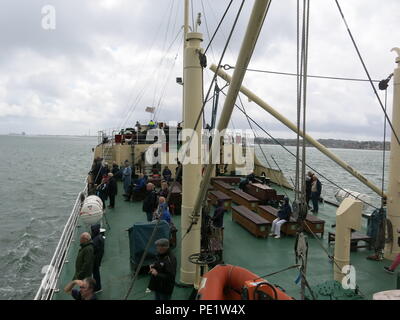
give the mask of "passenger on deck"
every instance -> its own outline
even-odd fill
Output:
[[[169,166],[165,166],[165,167],[162,172],[163,179],[168,182],[171,181],[172,176],[172,172],[171,171],[168,167]]]
[[[315,174],[312,178],[311,193],[311,199],[313,204],[313,208],[311,211],[311,212],[316,213],[318,213],[318,208],[319,210],[318,203],[321,195],[322,187],[321,183]]]
[[[154,212],[156,211],[158,203],[157,196],[157,195],[154,189],[155,188],[154,184],[150,183],[149,182],[146,186],[146,192],[147,190],[146,196],[143,202],[143,206],[142,208],[145,213],[146,213],[147,221],[150,222],[152,221]]]
[[[240,188],[243,192],[247,184],[251,183],[250,182],[248,178],[244,178],[243,180],[242,178],[239,184],[239,190]]]
[[[93,167],[93,171],[92,169],[93,175],[93,180],[96,185],[99,185],[101,182],[102,177],[100,173],[100,171],[102,167],[102,161],[103,159],[99,157],[97,157],[94,162]]]
[[[159,196],[159,203],[156,216],[155,218],[166,221],[169,224],[171,224],[171,216],[169,210],[168,205],[165,198],[161,196],[160,198]]]
[[[107,196],[109,197],[110,201],[108,208],[114,208],[115,206],[115,196],[117,195],[118,191],[117,183],[113,174],[111,173],[108,174],[109,178],[106,189]]]
[[[102,200],[103,205],[103,209],[105,209],[106,206],[105,203],[107,199],[107,193],[108,175],[106,179],[106,177],[103,177],[103,178],[100,185],[97,186],[96,191],[97,196]]]
[[[104,254],[104,238],[102,234],[100,232],[100,224],[96,224],[91,226],[91,234],[94,252],[93,273],[93,277],[96,281],[96,285],[94,289],[96,293],[102,290],[101,284],[100,269],[102,258]]]
[[[113,173],[115,179],[118,180],[116,179],[121,179],[122,177],[122,173],[120,168],[116,162],[114,161],[112,165],[111,173]]]
[[[90,234],[87,232],[83,232],[80,237],[80,245],[81,247],[78,253],[75,264],[75,272],[73,280],[79,279],[77,280],[83,280],[84,278],[91,277],[93,272],[94,254],[93,242],[92,242]]]
[[[217,228],[223,228],[223,220],[224,214],[226,211],[224,204],[224,200],[218,200],[217,204],[217,208],[215,209],[213,217],[211,219],[214,227]]]
[[[164,182],[161,183],[161,188],[158,194],[161,198],[161,196],[165,198],[168,198],[169,192],[169,188],[168,183],[164,181]]]
[[[155,128],[156,125],[154,121],[152,120],[150,120],[148,124],[149,129],[151,129]]]
[[[280,234],[281,226],[285,223],[290,220],[290,217],[292,212],[291,207],[289,203],[289,199],[290,198],[286,197],[284,199],[284,203],[281,208],[277,213],[278,217],[272,222],[271,235],[271,236],[275,236],[275,238],[280,238]]]
[[[97,300],[96,294],[95,294],[94,290],[96,283],[96,282],[93,278],[89,277],[88,277],[83,280],[75,280],[69,283],[64,289],[64,290],[67,294],[71,294],[72,297],[76,300]],[[74,287],[79,285],[80,289],[75,289]]]
[[[177,262],[176,258],[172,252],[169,247],[170,245],[168,239],[160,239],[155,242],[157,251],[157,259],[155,263],[151,265],[149,272],[151,275],[150,281],[148,287],[150,290],[154,291],[155,295],[155,300],[170,300],[172,295],[175,284],[176,270],[177,266]]]
[[[127,159],[124,163],[125,167],[123,170],[122,176],[122,180],[124,185],[124,188],[125,196],[128,196],[129,192],[129,187],[131,186],[131,182],[132,170],[130,166],[129,167],[129,162]]]
[[[255,172],[251,172],[246,178],[251,182],[254,183],[256,182],[256,177],[254,173]]]
[[[308,208],[310,208],[309,204],[310,198],[311,200],[311,195],[312,181],[313,173],[310,171],[308,171],[306,178],[305,184],[306,186],[306,201]]]
[[[181,162],[178,161],[178,167],[177,165],[175,173],[176,177],[176,181],[177,181],[182,184],[182,177],[183,171],[183,167],[181,163]]]
[[[102,177],[107,176],[110,171],[109,166],[107,162],[106,161],[102,167],[101,166],[100,172],[100,176]]]

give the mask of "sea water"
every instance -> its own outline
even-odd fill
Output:
[[[0,136],[0,299],[33,299],[43,277],[42,268],[49,263],[55,249],[64,226],[70,214],[78,193],[84,188],[84,180],[90,168],[93,157],[92,149],[97,143],[97,138],[92,137],[8,136]],[[370,195],[373,203],[379,205],[379,199],[375,194],[344,170],[313,148],[307,148],[307,162],[340,186]],[[332,149],[335,153],[379,186],[381,185],[382,169],[382,151]],[[268,162],[276,169],[272,156],[290,181],[291,176],[294,181],[295,159],[280,146],[263,146]],[[338,190],[322,178],[323,190],[323,197],[334,201],[334,193]],[[255,150],[261,162],[267,162],[259,150]],[[296,148],[288,147],[294,153]]]

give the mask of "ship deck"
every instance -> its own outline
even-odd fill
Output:
[[[122,195],[122,185],[119,185],[119,193],[116,199],[115,209],[107,209],[106,215],[110,228],[106,231],[105,252],[101,269],[101,275],[103,291],[97,295],[100,300],[116,299],[124,299],[132,279],[132,273],[129,260],[129,243],[127,230],[136,222],[143,222],[146,218],[141,209],[141,202],[124,202]],[[229,211],[224,218],[224,263],[239,265],[261,276],[286,268],[295,264],[294,248],[295,236],[282,236],[279,240],[269,237],[265,239],[255,237],[238,224],[232,221],[232,215]],[[371,252],[366,249],[359,249],[355,252],[351,252],[351,264],[355,267],[357,284],[366,299],[372,299],[372,295],[377,292],[396,288],[396,277],[385,272],[382,267],[389,264],[388,259],[378,262],[365,259]],[[312,235],[307,234],[309,246],[307,273],[307,279],[310,285],[314,286],[322,282],[333,279],[333,264],[328,258],[318,242]],[[73,278],[75,257],[79,248],[79,234],[84,231],[84,227],[78,225],[73,242],[69,251],[67,261],[62,271],[58,285],[60,291],[53,296],[55,300],[73,299],[63,292],[63,288]],[[295,283],[299,273],[295,268],[266,278],[271,283],[276,284],[285,289],[287,293],[296,299],[300,299],[300,286]],[[332,254],[334,246],[328,247],[328,232],[333,231],[332,226],[335,222],[336,207],[326,203],[320,207],[319,217],[326,221],[325,226],[325,233],[321,243]],[[149,275],[139,275],[133,290],[128,299],[133,300],[153,299],[153,292],[145,293],[149,280]],[[177,246],[174,250],[178,263],[177,281],[179,281],[180,239],[182,235],[180,228],[180,216],[174,216],[173,220],[178,229],[177,238]],[[193,289],[176,286],[171,299],[185,300],[189,298]],[[274,186],[279,193],[283,194],[282,189],[278,186]],[[363,231],[365,234],[366,222],[363,218]],[[291,198],[293,193],[285,189]]]

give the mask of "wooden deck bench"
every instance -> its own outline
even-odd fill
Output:
[[[235,190],[230,190],[230,195],[232,199],[232,201],[240,205],[242,205],[246,207],[251,210],[256,211],[259,200],[256,198],[242,191],[242,190],[237,189]]]
[[[257,207],[257,211],[260,216],[269,221],[272,223],[272,221],[279,217],[277,215],[278,209],[275,208],[271,206],[266,206],[262,205]],[[296,221],[292,216],[289,221],[283,224],[281,228],[281,231],[287,235],[296,235],[298,227],[297,228],[298,225]]]
[[[250,183],[245,186],[244,191],[249,194],[260,200],[260,204],[266,205],[269,201],[275,201],[277,198],[276,190],[266,185],[258,183]]]
[[[359,248],[366,248],[371,249],[372,239],[371,237],[364,234],[362,234],[358,232],[352,232],[351,235],[351,243],[350,247],[352,251],[356,251]],[[335,232],[329,232],[328,235],[328,245],[335,241]],[[359,240],[364,242],[364,244],[359,244]]]
[[[220,200],[224,201],[224,203],[225,209],[230,210],[231,208],[232,198],[226,194],[221,191],[217,190],[215,191],[210,191],[208,194],[208,198],[210,198],[211,202],[213,205],[217,205],[218,201]]]
[[[306,226],[304,226],[304,230],[307,232],[311,233],[310,230],[314,233],[316,234],[320,234],[322,240],[324,233],[324,231],[325,221],[313,215],[309,214],[308,213],[305,222]]]
[[[225,193],[225,194],[230,195],[230,191],[235,189],[235,187],[221,180],[214,180],[212,183],[212,184],[215,189]]]
[[[211,178],[211,180],[212,182],[216,180],[225,182],[225,183],[237,185],[240,183],[241,179],[240,177],[226,176],[218,176]]]
[[[255,236],[264,238],[268,237],[269,233],[271,229],[271,223],[246,207],[244,206],[232,206],[232,220],[238,223]]]

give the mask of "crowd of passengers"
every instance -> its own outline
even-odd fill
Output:
[[[118,133],[121,137],[120,144],[145,144],[150,142],[146,140],[148,131],[152,129],[159,129],[163,130],[167,143],[169,140],[169,133],[170,127],[166,123],[160,122],[155,122],[154,120],[150,120],[150,121],[147,125],[143,126],[137,121],[134,127],[132,128],[121,129],[119,133]],[[181,123],[178,123],[177,127],[173,129],[175,129],[178,136],[181,130],[182,130]],[[103,137],[103,143],[109,143],[109,137]]]
[[[108,209],[115,209],[115,199],[118,192],[117,180],[122,181],[124,191],[123,196],[125,201],[143,201],[142,208],[145,215],[142,219],[150,222],[165,220],[170,226],[171,234],[176,234],[176,228],[172,220],[170,207],[167,202],[172,176],[171,171],[166,165],[160,175],[157,169],[153,169],[152,178],[159,178],[162,186],[157,191],[154,184],[148,181],[148,176],[143,174],[136,175],[128,160],[126,160],[121,168],[114,161],[111,167],[99,157],[94,160],[90,173],[89,195],[97,194],[103,203],[103,209],[107,208],[105,203],[109,200]],[[102,291],[100,272],[101,261],[104,254],[104,242],[105,238],[100,228],[100,224],[91,226],[91,233],[85,232],[80,235],[80,247],[75,263],[75,273],[72,281],[63,290],[77,300],[91,300],[96,299],[96,294]],[[174,288],[177,263],[174,255],[170,247],[176,244],[176,238],[160,239],[155,242],[158,255],[156,262],[149,267],[150,280],[148,288],[153,291],[156,300],[170,300]],[[182,166],[179,162],[175,173],[178,182],[182,182]]]

